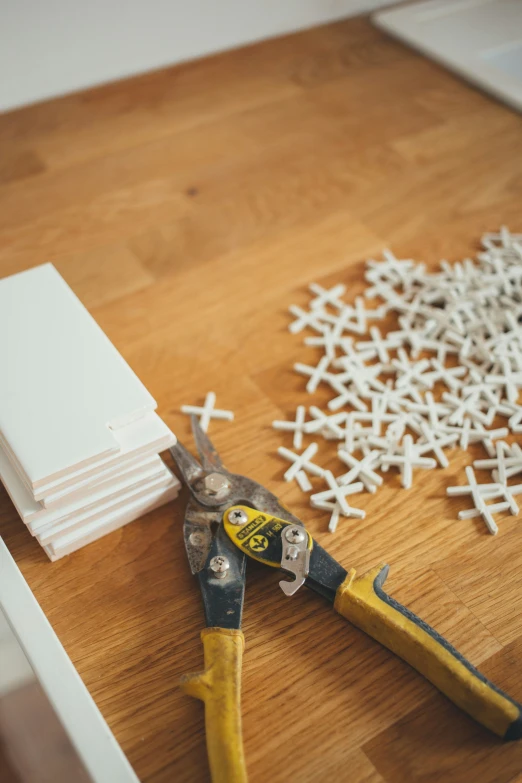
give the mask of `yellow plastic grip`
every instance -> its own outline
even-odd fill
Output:
[[[346,579],[337,591],[334,607],[340,614],[373,638],[395,653],[422,674],[455,704],[484,726],[505,739],[519,739],[522,733],[521,706],[493,685],[441,636],[423,621],[384,592],[382,586],[388,571],[388,566],[382,564],[367,573],[357,577],[354,569],[350,570]]]
[[[180,684],[184,692],[202,700],[205,705],[205,721],[208,758],[213,783],[246,783],[247,777],[242,740],[240,696],[241,698],[241,676],[244,641],[243,633],[239,630],[214,627],[203,630],[201,636],[204,648],[204,673],[184,676]]]

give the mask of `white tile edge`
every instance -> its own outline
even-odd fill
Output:
[[[41,684],[94,783],[140,783],[138,778],[52,628],[4,543],[0,537],[0,604],[14,633],[27,656]]]

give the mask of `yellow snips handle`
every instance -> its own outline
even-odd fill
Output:
[[[341,615],[403,659],[423,675],[453,702],[477,721],[504,739],[519,739],[522,734],[522,717],[521,706],[497,688],[482,675],[438,633],[381,589],[388,572],[388,566],[382,564],[359,577],[353,568],[337,591],[334,606]]]
[[[199,674],[185,676],[181,682],[181,687],[186,693],[204,701],[207,749],[211,774],[213,783],[246,783],[247,777],[242,741],[240,700],[241,692],[241,674],[244,637],[240,630],[213,627],[203,630],[201,637],[203,642],[205,671]]]

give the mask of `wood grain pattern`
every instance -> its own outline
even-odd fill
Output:
[[[512,695],[522,700],[522,624],[520,574],[522,531],[518,518],[504,517],[496,539],[477,521],[457,521],[462,502],[445,498],[445,486],[458,482],[472,455],[456,455],[449,470],[422,474],[409,494],[390,473],[382,491],[361,498],[367,520],[343,520],[332,538],[324,516],[310,508],[299,490],[282,482],[283,465],[275,453],[283,438],[269,424],[310,400],[291,364],[318,356],[287,332],[287,305],[306,303],[306,283],[344,281],[353,295],[363,290],[363,260],[390,244],[397,253],[433,263],[474,253],[479,235],[504,223],[521,232],[522,158],[521,118],[371,27],[365,19],[353,19],[28,108],[0,117],[0,274],[5,275],[52,260],[157,399],[160,413],[183,441],[189,439],[189,424],[178,408],[214,389],[220,404],[237,412],[234,424],[215,423],[210,433],[228,465],[270,486],[305,522],[313,533],[344,565],[364,569],[384,560],[392,564],[388,590],[438,628]],[[522,768],[521,746],[505,746],[472,723],[407,666],[333,613],[319,598],[303,590],[289,601],[278,588],[276,575],[255,564],[249,570],[245,610],[244,723],[246,753],[252,782],[346,780],[355,783],[421,781],[515,781]],[[0,530],[57,633],[143,782],[208,781],[201,703],[184,696],[177,687],[179,676],[202,666],[200,597],[185,560],[181,530],[186,496],[52,566],[22,526],[5,493],[0,492]]]

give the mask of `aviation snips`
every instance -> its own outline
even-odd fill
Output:
[[[324,597],[344,617],[414,667],[460,708],[480,723],[506,740],[519,739],[522,735],[522,706],[489,681],[462,655],[430,626],[382,590],[389,566],[382,564],[362,575],[344,568],[314,540],[301,521],[282,505],[274,494],[253,480],[226,470],[207,435],[202,430],[196,417],[192,417],[192,427],[201,462],[197,461],[179,441],[170,451],[192,496],[186,511],[184,526],[184,539],[191,570],[197,575],[203,599],[206,627],[202,634],[205,668],[202,673],[185,677],[181,684],[186,692],[204,701],[207,745],[213,783],[243,783],[247,778],[242,742],[240,700],[242,657],[244,641],[241,625],[247,557],[280,570],[291,578],[278,582],[286,595],[291,596],[303,585]]]

